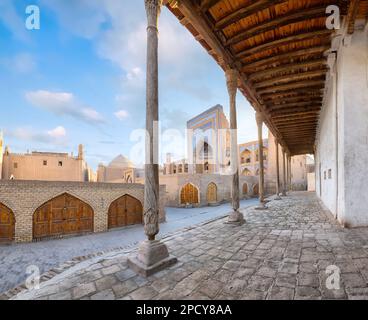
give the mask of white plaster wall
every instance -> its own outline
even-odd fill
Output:
[[[367,184],[368,168],[367,164],[368,158],[368,27],[363,31],[356,31],[351,40],[351,44],[343,48],[342,80],[343,92],[344,115],[343,126],[344,137],[343,141],[344,169],[343,173],[345,187],[344,192],[345,210],[339,218],[343,224],[349,227],[364,226],[368,226],[368,212],[367,208],[368,198]]]
[[[344,45],[339,49],[333,77],[327,82],[329,89],[325,97],[325,101],[320,119],[319,132],[316,143],[316,192],[328,208],[342,224],[348,227],[368,226],[368,212],[365,205],[368,201],[368,192],[365,191],[368,172],[367,162],[368,158],[368,28],[364,30],[356,30],[350,41],[345,37]],[[331,179],[328,173],[331,168]],[[326,179],[323,177],[326,170]]]
[[[333,75],[326,83],[328,90],[325,96],[324,103],[320,117],[320,125],[317,140],[316,169],[316,191],[328,209],[335,215],[337,214],[336,197],[336,185],[337,181],[336,168],[336,158],[337,154],[336,141],[336,94],[336,80]],[[331,170],[331,177],[329,178],[328,170]]]
[[[316,188],[315,173],[313,172],[307,174],[308,188],[307,190],[310,192],[314,192]]]

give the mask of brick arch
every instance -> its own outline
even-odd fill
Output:
[[[193,204],[199,204],[200,202],[200,197],[199,188],[195,185],[192,183],[185,183],[180,189],[180,194],[179,201],[180,199],[180,204],[188,204],[186,203]]]
[[[136,224],[143,224],[143,205],[141,201],[137,198],[127,193],[123,194],[125,195],[120,196],[111,202],[109,206],[107,215],[108,225],[108,229],[126,226]]]
[[[15,237],[15,227],[16,221],[14,213],[9,207],[2,202],[0,202],[0,243],[4,243],[13,242]]]
[[[73,195],[68,192],[61,193],[62,194],[52,198],[45,202],[34,211],[33,216],[33,239],[40,240],[46,238],[58,237],[68,235],[72,235],[88,233],[94,231],[94,210],[88,203]]]
[[[85,198],[85,197],[77,192],[75,192],[71,190],[64,190],[62,191],[56,191],[58,192],[48,194],[47,197],[42,198],[42,200],[35,201],[35,203],[32,207],[32,214],[40,207],[49,201],[58,197],[62,195],[67,194],[71,196],[80,200],[90,206],[93,210],[95,213],[98,209],[98,205],[94,201],[90,201],[90,199]],[[97,197],[95,200],[98,201]]]

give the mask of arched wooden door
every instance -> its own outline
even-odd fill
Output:
[[[216,184],[211,182],[208,186],[207,189],[207,202],[210,203],[216,203],[217,201],[217,188]]]
[[[142,224],[143,220],[143,208],[141,202],[137,199],[129,195],[125,195],[111,203],[108,213],[108,228],[114,228],[121,227],[129,225],[138,224]]]
[[[198,204],[199,202],[199,192],[198,190],[193,184],[189,183],[182,188],[180,197],[181,201],[181,204]]]
[[[75,197],[68,194],[64,194],[49,201],[36,210],[33,217],[33,239],[39,239],[74,234],[81,234],[89,232],[93,232],[93,220],[94,214],[93,210],[89,205]]]
[[[255,186],[254,184],[253,191],[253,196],[258,196],[259,194],[259,187],[257,183]]]
[[[7,207],[1,203],[0,204],[0,243],[6,243],[11,242],[14,240],[15,230],[15,218],[13,212]]]
[[[248,193],[248,187],[247,183],[244,183],[243,186],[242,190],[243,188],[242,192],[243,190],[243,195],[247,195]]]

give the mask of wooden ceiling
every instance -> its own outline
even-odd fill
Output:
[[[326,6],[337,5],[350,22],[350,33],[354,32],[354,22],[357,17],[367,19],[368,0],[177,0],[168,0],[165,4],[169,9],[202,45],[224,70],[228,68],[237,68],[242,76],[238,87],[256,110],[264,113],[266,125],[292,155],[313,153],[319,115],[321,109],[327,70],[327,58],[326,53],[331,47],[332,30],[326,29]],[[243,125],[241,118],[238,125]]]

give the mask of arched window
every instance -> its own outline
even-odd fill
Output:
[[[204,171],[207,172],[209,171],[209,164],[207,161],[204,165]]]
[[[242,175],[245,176],[250,176],[251,175],[251,171],[247,168],[246,168],[242,171]]]

